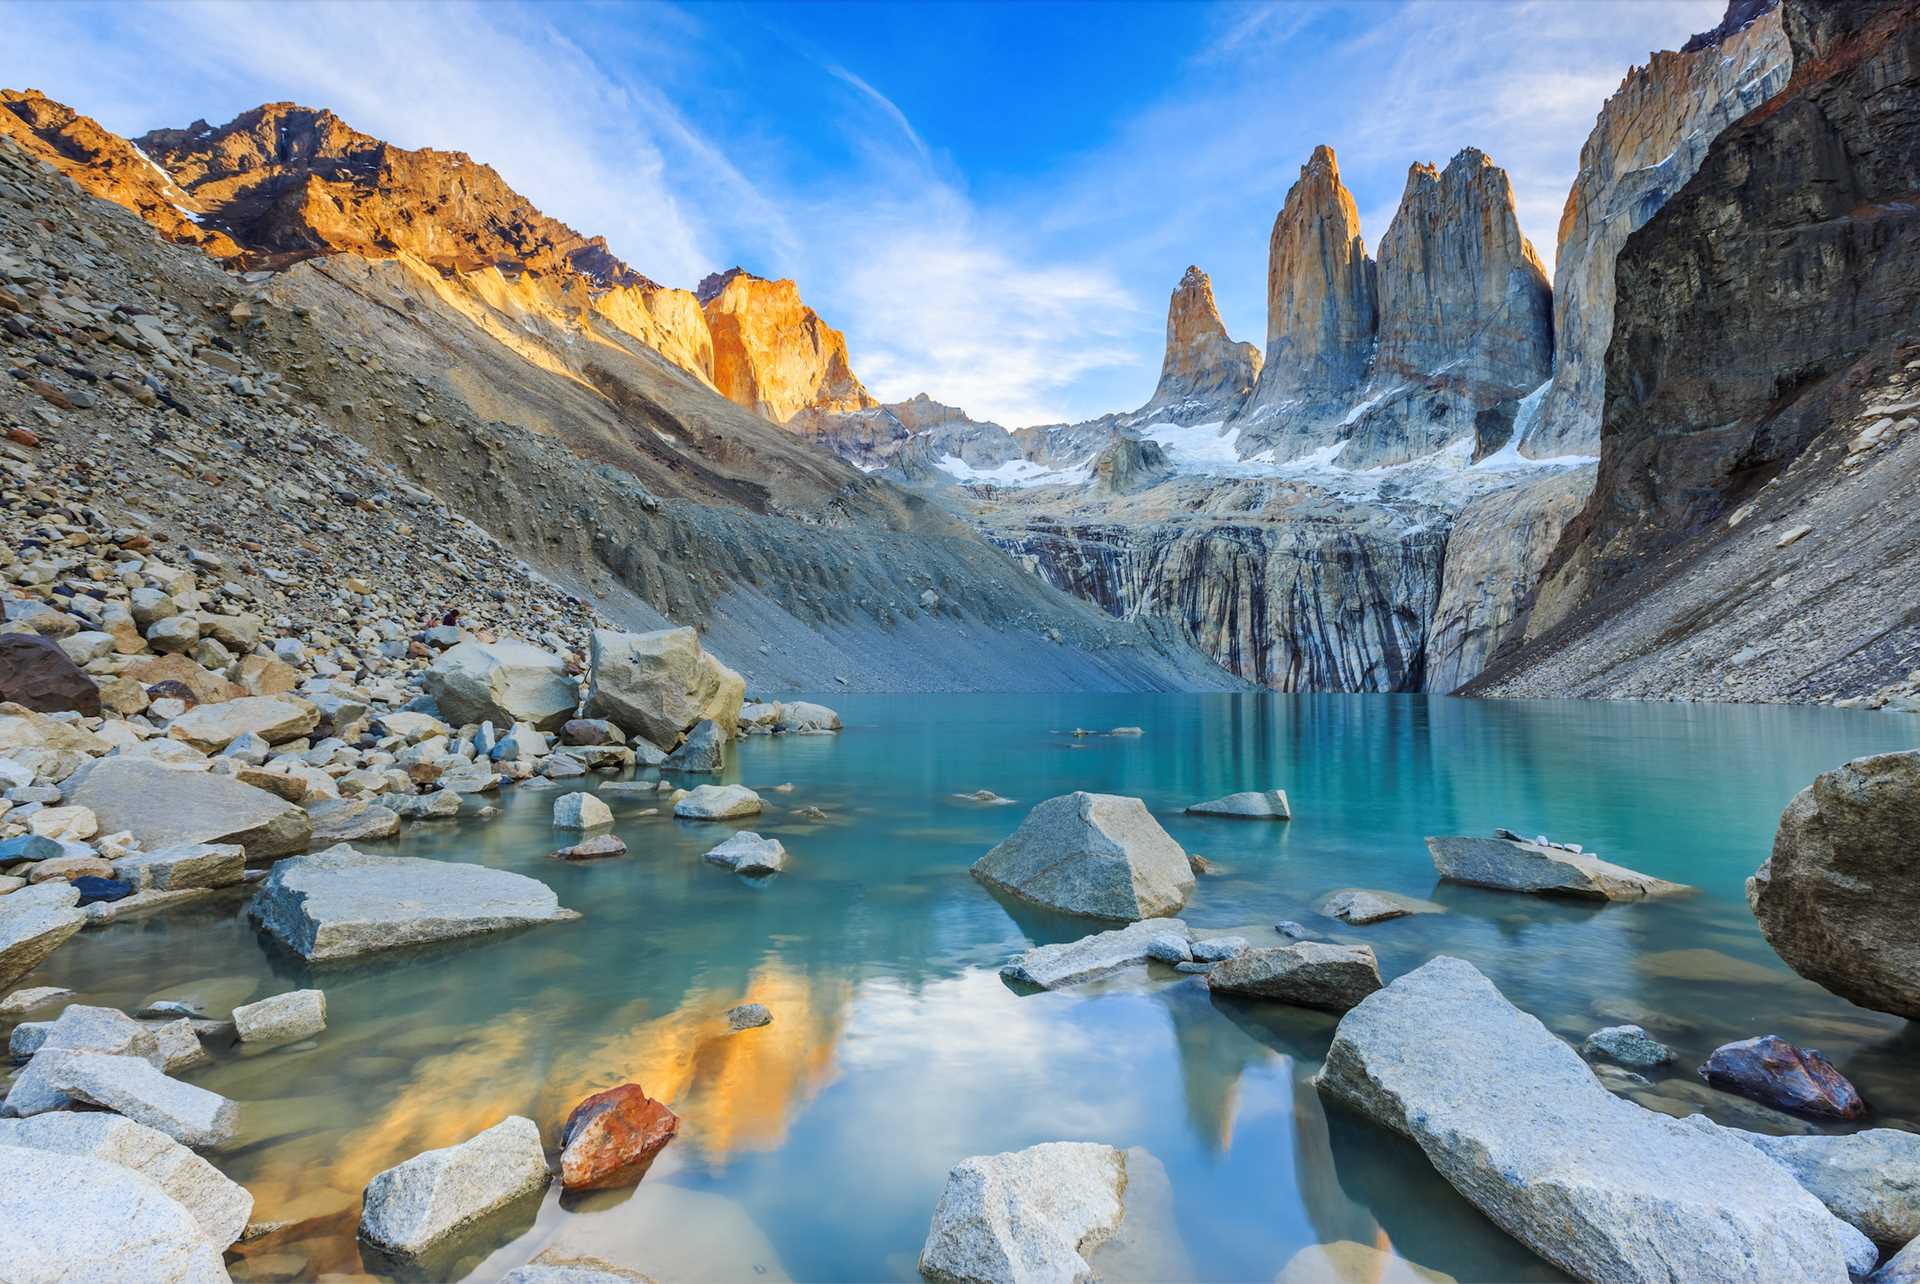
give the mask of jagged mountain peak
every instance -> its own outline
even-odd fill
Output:
[[[1152,399],[1137,413],[1158,415],[1182,423],[1226,418],[1245,401],[1259,376],[1263,358],[1255,344],[1233,342],[1221,319],[1208,274],[1196,265],[1189,266],[1170,297],[1162,371]]]

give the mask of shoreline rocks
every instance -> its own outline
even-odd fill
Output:
[[[0,1187],[0,1243],[9,1277],[25,1280],[163,1280],[171,1284],[227,1284],[229,1277],[220,1252],[191,1212],[143,1173],[104,1158],[0,1143],[0,1167],[9,1177]]]
[[[1843,1280],[1871,1271],[1877,1255],[1868,1239],[1833,1215],[1779,1166],[1744,1144],[1615,1097],[1572,1049],[1534,1018],[1514,1007],[1466,961],[1441,955],[1370,996],[1342,1018],[1316,1084],[1323,1095],[1415,1141],[1442,1176],[1488,1217],[1545,1260],[1581,1279],[1615,1281]]]
[[[523,641],[505,639],[495,642],[461,641],[441,653],[426,671],[422,685],[445,717],[457,723],[496,723],[504,726],[524,721],[540,731],[554,731],[573,716],[578,702],[578,688],[560,657]]]
[[[104,832],[132,832],[140,847],[149,851],[196,843],[236,843],[244,848],[250,861],[263,861],[307,850],[313,826],[303,809],[265,790],[207,772],[174,770],[155,762],[123,757],[97,759],[68,783],[68,802],[93,809]]]
[[[1196,884],[1185,852],[1152,817],[1140,799],[1106,794],[1078,792],[1049,799],[1033,808],[1014,833],[981,857],[970,869],[976,879],[1007,894],[1068,913],[1095,918],[1128,921],[1151,918],[1179,911]]]
[[[1494,837],[1428,837],[1425,841],[1441,879],[1490,889],[1591,899],[1628,900],[1687,893],[1693,889],[1607,862],[1571,847],[1524,840],[1503,831]]]
[[[1419,914],[1445,913],[1445,907],[1434,902],[1393,893],[1366,889],[1341,889],[1329,894],[1320,906],[1320,913],[1355,926],[1361,926]]]
[[[278,862],[247,909],[251,920],[309,962],[325,962],[405,947],[578,918],[577,912],[560,907],[554,893],[536,880],[507,871],[448,861],[368,855],[344,845]]]
[[[745,692],[745,680],[701,647],[696,629],[685,627],[635,634],[599,628],[591,633],[589,654],[590,680],[585,699],[586,717],[608,720],[632,737],[638,735],[664,751],[675,749],[686,732],[703,720],[712,720],[722,737],[730,737],[739,723]]]

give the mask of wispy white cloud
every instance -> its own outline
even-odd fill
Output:
[[[831,75],[852,87],[878,108],[885,116],[896,124],[904,137],[923,163],[931,167],[932,157],[929,148],[898,106],[861,77],[835,64],[827,64],[825,68]]]

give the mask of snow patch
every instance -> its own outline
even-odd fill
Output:
[[[1026,459],[1011,460],[987,469],[977,468],[956,455],[946,454],[935,463],[936,467],[961,482],[1021,487],[1082,484],[1092,479],[1093,456],[1065,469],[1051,469]]]

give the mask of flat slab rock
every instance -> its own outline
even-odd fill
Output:
[[[1382,987],[1376,955],[1370,946],[1299,942],[1286,946],[1247,950],[1220,963],[1207,973],[1207,985],[1212,992],[1331,1011],[1346,1011]]]
[[[547,1186],[551,1180],[537,1125],[525,1117],[513,1116],[452,1147],[429,1150],[375,1176],[365,1188],[359,1234],[367,1243],[402,1259],[419,1257],[478,1221]]]
[[[261,861],[305,850],[311,841],[312,824],[303,809],[269,792],[220,775],[169,768],[153,761],[113,756],[93,762],[68,783],[68,802],[93,809],[103,834],[131,830],[143,850],[152,851],[194,843],[235,843],[244,847],[250,860]]]
[[[1894,1129],[1870,1129],[1847,1135],[1774,1136],[1722,1128],[1788,1169],[1796,1180],[1837,1216],[1885,1248],[1897,1249],[1920,1237],[1920,1134]]]
[[[1466,961],[1442,955],[1373,994],[1342,1018],[1316,1084],[1324,1095],[1415,1141],[1444,1178],[1489,1218],[1543,1258],[1578,1278],[1608,1284],[1775,1280],[1844,1282],[1871,1269],[1878,1256],[1867,1238],[1835,1217],[1781,1167],[1736,1139],[1646,1109],[1609,1093],[1577,1054],[1536,1019],[1510,1005],[1488,979]]]
[[[1071,914],[1122,921],[1151,918],[1179,911],[1196,882],[1185,852],[1149,813],[1141,799],[1117,795],[1077,792],[1051,798],[1034,807],[1013,834],[989,851],[970,868],[975,878],[1008,894]]]
[[[1190,949],[1192,934],[1186,923],[1178,918],[1151,918],[1073,941],[1033,947],[1002,966],[1001,975],[1011,981],[1051,989],[1080,984],[1114,974],[1157,957],[1154,944],[1163,936],[1179,940],[1182,952]]]
[[[1446,913],[1445,907],[1438,903],[1395,893],[1366,889],[1341,889],[1329,894],[1321,906],[1320,913],[1352,925],[1366,925],[1419,914]]]
[[[1442,879],[1491,889],[1595,899],[1629,900],[1686,893],[1692,888],[1657,878],[1570,849],[1503,837],[1450,836],[1425,839],[1437,871]]]
[[[417,858],[376,856],[343,845],[278,862],[247,910],[252,920],[296,953],[313,962],[349,958],[391,949],[579,918],[576,912],[560,906],[554,893],[542,883],[519,874],[476,865]]]
[[[192,1213],[143,1172],[99,1157],[19,1146],[0,1140],[0,1169],[8,1178],[0,1184],[0,1258],[8,1280],[26,1284],[50,1284],[67,1281],[163,1281],[167,1284],[228,1284],[221,1248],[209,1239]]]
[[[1246,819],[1287,820],[1291,818],[1290,806],[1285,790],[1243,791],[1188,806],[1185,810],[1190,814]]]
[[[753,790],[738,785],[701,785],[690,791],[673,805],[673,814],[679,818],[709,820],[736,818],[759,814],[762,810],[762,800]]]
[[[110,1110],[161,1132],[184,1145],[200,1148],[219,1146],[232,1139],[237,1127],[237,1103],[205,1089],[170,1078],[143,1057],[48,1049],[36,1054],[30,1068],[37,1070],[47,1061],[48,1086],[76,1101]]]
[[[1080,1281],[1094,1278],[1088,1255],[1117,1232],[1126,1213],[1127,1155],[1112,1146],[1085,1142],[1051,1142],[1014,1152],[964,1159],[950,1171],[918,1262],[922,1275],[938,1284],[1024,1284],[1041,1281]]]
[[[76,907],[80,894],[70,884],[58,881],[17,890],[0,897],[0,987],[8,986],[34,969],[84,926],[87,918]]]

